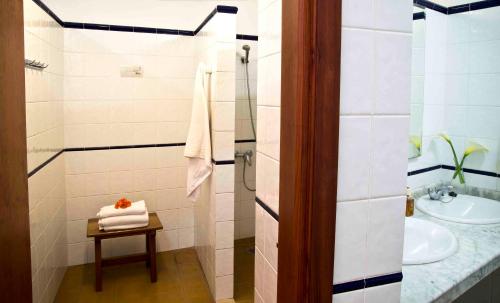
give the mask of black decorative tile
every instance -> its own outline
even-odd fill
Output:
[[[159,28],[158,30],[157,28],[157,33],[160,34],[179,35],[179,30],[175,29],[165,29]]]
[[[252,35],[237,34],[236,37],[236,39],[241,40],[245,40],[258,41],[258,36]]]
[[[110,29],[110,25],[100,24],[84,23],[84,29],[95,30],[108,30]]]
[[[84,25],[83,23],[69,22],[64,22],[64,26],[65,28],[80,29],[84,29]]]
[[[420,20],[425,19],[426,15],[425,16],[425,12],[420,12],[416,13],[413,13],[413,20]]]
[[[237,14],[238,10],[238,8],[233,6],[231,6],[217,5],[216,10],[220,13]]]
[[[448,14],[455,14],[464,12],[468,12],[470,9],[470,4],[463,4],[465,5],[461,5],[453,6],[448,8]]]
[[[401,282],[403,278],[403,274],[400,272],[401,273],[397,273],[380,276],[374,277],[369,278],[365,279],[366,288],[378,286],[385,285],[393,283]]]
[[[114,25],[110,25],[109,28],[109,30],[113,31],[126,32],[132,32],[134,31],[134,27],[130,26]]]
[[[263,202],[260,198],[256,197],[255,200],[267,213],[277,221],[279,222],[279,215],[270,208],[267,204]]]
[[[139,33],[151,33],[155,34],[157,33],[157,29],[156,28],[142,27],[132,27],[134,28],[134,32]]]
[[[194,31],[184,30],[179,30],[179,35],[188,36],[195,36],[195,35]]]
[[[500,6],[500,0],[489,0],[487,1],[483,1],[475,2],[470,4],[470,10],[476,10],[483,9]]]
[[[358,290],[364,289],[365,287],[365,281],[363,280],[355,280],[357,281],[353,281],[342,283],[336,284],[332,286],[332,293],[335,294],[343,293]]]

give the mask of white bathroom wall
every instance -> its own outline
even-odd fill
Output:
[[[100,207],[110,204],[123,196],[132,200],[146,200],[149,211],[157,211],[164,228],[158,237],[159,251],[193,246],[194,241],[193,204],[185,199],[186,166],[182,146],[164,146],[169,143],[185,143],[190,116],[195,70],[196,38],[180,36],[73,29],[65,29],[65,91],[64,96],[65,136],[65,147],[76,151],[66,152],[66,181],[68,196],[68,265],[82,264],[93,261],[93,243],[85,235],[87,219],[94,217]],[[116,255],[139,251],[144,248],[143,237],[105,241],[105,255]],[[121,70],[137,66],[142,69],[143,74],[138,77],[124,77]],[[138,145],[151,145],[146,148],[131,148]],[[123,146],[119,149],[106,149],[111,146]],[[91,147],[100,147],[96,150],[87,150]],[[157,144],[162,147],[150,147]]]
[[[64,156],[59,153],[63,147],[63,38],[63,28],[30,0],[25,0],[24,5],[24,15],[25,59],[41,61],[49,65],[44,71],[25,68],[26,106],[26,117],[28,158],[29,215],[30,219],[32,282],[33,302],[52,302],[56,294],[66,269],[66,222],[64,170]]]
[[[500,171],[500,159],[499,155],[500,139],[500,101],[499,97],[500,91],[500,7],[490,8],[447,16],[446,63],[446,86],[443,118],[446,131],[451,137],[460,157],[469,144],[478,143],[486,147],[489,151],[485,153],[472,154],[466,161],[463,167],[496,173]],[[498,178],[474,174],[465,173],[466,184],[492,190],[500,190]],[[453,165],[451,154],[449,147],[444,147],[441,156],[443,164]],[[450,180],[453,172],[447,171],[444,180]]]
[[[500,157],[498,152],[500,144],[498,132],[500,128],[498,117],[500,113],[500,102],[497,101],[499,72],[500,37],[497,28],[500,24],[499,7],[450,15],[446,15],[430,10],[426,10],[426,36],[425,105],[423,124],[424,136],[422,157],[410,160],[409,171],[439,164],[454,165],[450,147],[441,139],[436,136],[440,133],[448,133],[453,141],[459,158],[470,143],[479,143],[488,148],[488,152],[471,155],[466,161],[464,167],[498,174],[500,163]],[[410,186],[419,187],[438,182],[449,182],[454,171],[442,169],[409,177],[408,182]],[[493,190],[500,190],[498,178],[465,172],[467,185]]]
[[[412,1],[367,1],[344,0],[342,16],[341,104],[337,212],[334,270],[333,281],[335,285],[363,280],[367,285],[370,280],[401,272],[402,264],[408,136],[410,104]],[[388,284],[333,295],[334,302],[351,302],[384,303],[399,302],[401,284],[396,280]]]
[[[282,0],[259,0],[258,7],[259,46],[258,59],[257,96],[257,148],[256,159],[257,163],[256,174],[256,196],[263,204],[268,206],[274,213],[279,214],[279,177],[280,141],[281,65],[281,26]],[[278,221],[258,203],[255,207],[256,216],[255,237],[255,302],[264,303],[276,302],[277,296],[277,263],[278,249],[276,244],[278,240]]]
[[[249,150],[253,151],[252,166],[247,166],[245,170],[246,182],[251,189],[255,189],[255,179],[256,163],[255,149],[256,145],[254,136],[251,125],[246,78],[246,69],[240,58],[245,55],[242,46],[245,45],[250,45],[250,53],[248,67],[251,106],[253,114],[255,128],[257,128],[257,112],[256,108],[257,98],[257,76],[258,54],[258,41],[237,40],[236,49],[237,51],[235,69],[236,69],[236,105],[235,136],[236,140],[235,151],[242,152]],[[235,158],[235,239],[241,239],[255,236],[255,192],[249,190],[244,186],[243,179],[243,158]],[[238,16],[238,24],[242,18],[242,16]],[[254,16],[255,21],[258,19]]]
[[[204,63],[209,74],[204,76],[208,87],[208,92],[211,127],[213,171],[208,181],[203,184],[202,195],[195,205],[195,247],[210,289],[215,300],[233,298],[234,260],[234,203],[235,195],[234,188],[235,166],[233,162],[234,158],[235,134],[235,95],[236,87],[235,62],[234,58],[236,50],[236,14],[217,13],[207,24],[198,35],[200,40],[198,46],[198,61]]]

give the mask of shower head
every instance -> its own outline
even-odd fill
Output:
[[[249,63],[249,59],[248,61],[249,56],[250,46],[248,45],[243,45],[242,49],[245,51],[245,58],[242,58],[242,63]]]

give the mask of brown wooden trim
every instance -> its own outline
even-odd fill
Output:
[[[341,0],[283,0],[282,5],[282,46],[281,113],[281,147],[280,162],[280,206],[278,269],[278,303],[309,303],[332,302],[332,291],[337,184],[339,124],[340,84],[341,6]]]
[[[25,102],[24,48],[23,21],[23,0],[0,0],[0,169],[0,240],[2,244],[0,251],[0,302],[32,302],[29,215],[27,176]]]

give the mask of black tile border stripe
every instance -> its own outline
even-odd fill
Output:
[[[171,143],[149,144],[129,145],[107,146],[83,147],[77,147],[65,148],[61,150],[41,164],[28,173],[28,178],[34,175],[44,167],[54,160],[60,155],[65,152],[75,152],[88,151],[111,150],[129,149],[148,148],[173,147],[179,147],[184,146],[187,144],[183,142],[179,143]],[[212,159],[212,162],[217,165],[222,165],[235,164],[235,160],[217,160]],[[236,140],[235,143],[239,143]]]
[[[448,8],[438,4],[432,2],[427,0],[414,0],[414,4],[418,6],[428,8],[439,12],[445,14],[447,14]]]
[[[416,6],[428,8],[439,12],[444,14],[449,15],[471,11],[490,8],[500,6],[500,0],[487,0],[458,5],[454,6],[446,7],[427,0],[414,0],[414,3]]]
[[[44,162],[35,168],[30,172],[28,174],[28,178],[32,176],[57,158],[64,152],[64,148],[63,150],[61,150],[52,156]]]
[[[256,140],[254,139],[243,139],[239,140],[235,140],[235,142],[236,144],[241,143],[256,143]]]
[[[258,36],[254,35],[237,34],[236,37],[236,39],[241,40],[245,40],[258,41]]]
[[[430,167],[416,170],[408,172],[406,176],[412,176],[440,169],[455,170],[455,166],[445,165],[437,165]],[[485,171],[475,169],[465,168],[462,170],[467,173],[475,174],[480,175],[492,177],[496,177],[500,178],[500,173]]]
[[[414,22],[416,20],[421,20],[426,18],[425,12],[420,12],[416,13],[413,13],[413,18]]]
[[[235,164],[235,160],[216,160],[212,159],[212,163],[216,165],[228,165]]]
[[[437,165],[435,166],[429,167],[408,172],[407,175],[408,176],[418,175],[419,174],[429,172],[435,170],[441,169],[442,167],[441,165]]]
[[[207,23],[214,17],[216,13],[237,14],[238,8],[233,6],[217,5],[214,9],[194,31],[190,30],[170,29],[133,26],[119,25],[101,24],[74,22],[64,22],[44,3],[40,0],[31,0],[36,4],[56,21],[60,25],[65,28],[76,29],[99,30],[107,31],[128,32],[142,33],[161,34],[189,36],[196,36]],[[237,34],[235,39],[257,41],[259,36]]]
[[[395,283],[401,282],[403,278],[402,272],[397,273],[389,274],[364,279],[342,283],[332,285],[332,294],[338,294],[367,288],[385,285]]]
[[[32,1],[36,4],[49,15],[60,25],[64,27],[65,22],[64,22],[49,8],[46,4],[39,0],[34,0]]]
[[[256,195],[255,201],[272,217],[278,222],[279,222],[279,215],[273,210],[265,203],[258,197]]]
[[[467,173],[469,173],[486,176],[493,177],[500,177],[500,174],[493,172],[484,171],[475,169],[463,168],[463,171]],[[442,166],[443,169],[451,170],[455,170],[455,166],[443,165]]]

